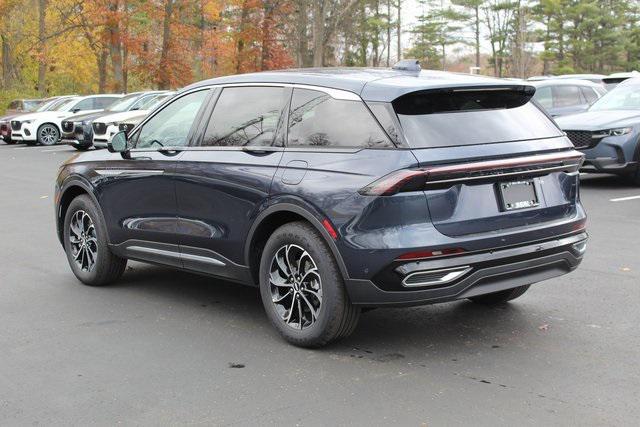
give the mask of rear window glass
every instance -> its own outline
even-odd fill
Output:
[[[363,103],[359,101],[343,100],[335,99],[320,91],[295,88],[293,94],[289,119],[288,136],[288,146],[296,147],[323,148],[327,147],[348,148],[385,148],[394,146]]]
[[[460,92],[418,92],[405,95],[394,101],[393,105],[409,144],[418,148],[456,146],[504,142],[561,136],[564,135],[541,110],[529,101],[531,95],[520,91],[462,91]]]

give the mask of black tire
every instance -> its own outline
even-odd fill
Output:
[[[103,286],[109,284],[122,276],[126,267],[127,260],[114,255],[108,247],[107,235],[105,223],[100,211],[88,195],[80,195],[71,201],[64,218],[63,239],[65,251],[72,271],[81,282],[90,286]],[[72,218],[85,212],[94,227],[93,233],[87,232],[87,237],[91,236],[92,241],[87,246],[95,247],[97,255],[93,257],[94,263],[92,268],[84,269],[75,259],[74,253],[80,253],[75,249],[79,246],[71,242]],[[86,260],[90,259],[87,254]]]
[[[629,176],[629,179],[633,185],[638,186],[640,187],[640,167],[639,165],[635,172]]]
[[[90,147],[90,146],[72,145],[76,150],[81,151],[87,151]]]
[[[529,289],[530,285],[522,286],[493,293],[478,296],[469,298],[473,302],[485,305],[493,305],[502,304],[517,298],[522,295]]]
[[[10,139],[3,139],[4,142],[9,145],[13,145],[17,142]]]
[[[273,325],[289,343],[302,347],[320,347],[351,334],[357,325],[361,310],[350,303],[339,268],[327,244],[315,228],[305,222],[293,222],[284,225],[274,231],[268,240],[262,253],[260,265],[260,291],[263,304],[268,317]],[[279,308],[274,301],[271,282],[272,267],[276,262],[275,255],[290,245],[307,252],[316,268],[319,277],[321,301],[317,299],[312,302],[320,302],[315,320],[307,325],[301,320],[296,328],[282,319],[288,311],[279,313]],[[306,292],[308,284],[299,285],[298,292],[310,298],[305,300],[308,304],[311,297]],[[310,310],[303,308],[307,315],[312,315]],[[297,296],[295,288],[291,287],[291,292]],[[291,295],[291,308],[295,301]]]
[[[38,128],[36,138],[37,136],[37,143],[47,146],[55,145],[59,142],[60,138],[60,132],[56,125],[49,123],[45,123]]]

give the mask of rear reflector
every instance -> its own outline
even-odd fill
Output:
[[[455,255],[460,254],[465,252],[465,250],[461,248],[445,248],[445,249],[429,251],[417,251],[406,253],[396,258],[397,261],[403,261],[416,260],[433,257],[451,255]]]
[[[338,235],[333,226],[329,220],[325,218],[322,222],[322,225],[332,238],[333,240],[337,240],[338,236]]]

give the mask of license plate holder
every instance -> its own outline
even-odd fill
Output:
[[[539,200],[534,181],[532,180],[525,180],[506,182],[501,182],[497,184],[501,202],[503,211],[510,211],[530,208],[539,206]]]

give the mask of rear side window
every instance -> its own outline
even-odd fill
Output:
[[[233,87],[223,89],[217,101],[206,131],[202,146],[273,146],[282,112],[286,103],[286,90],[282,87]]]
[[[589,104],[591,104],[597,100],[598,96],[594,90],[594,89],[587,87],[581,87],[581,90],[584,97]]]
[[[554,107],[567,107],[580,105],[585,103],[582,98],[580,92],[580,88],[576,86],[564,86],[557,86],[553,87],[554,97]]]
[[[541,110],[529,101],[532,94],[519,91],[477,90],[479,91],[416,92],[405,95],[395,100],[393,106],[400,121],[402,129],[410,146],[419,148],[458,146],[515,141],[562,136],[563,134]]]
[[[358,101],[334,99],[324,92],[305,89],[294,89],[290,112],[288,128],[288,146],[295,147],[306,147],[371,148],[392,147],[394,146],[364,104]]]

